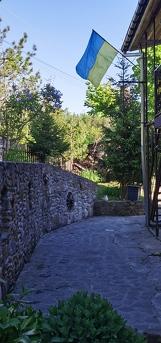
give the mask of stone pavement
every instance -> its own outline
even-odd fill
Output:
[[[14,293],[20,292],[22,285],[29,289],[32,289],[32,293],[25,298],[32,302],[33,306],[46,312],[49,306],[69,297],[76,291],[81,290],[98,293],[109,300],[113,306],[127,321],[127,323],[136,328],[142,332],[157,333],[161,333],[161,255],[161,242],[156,239],[144,226],[144,216],[133,217],[95,217],[60,228],[53,232],[45,235],[38,244],[29,263],[26,264],[18,280]]]

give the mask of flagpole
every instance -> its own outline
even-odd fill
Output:
[[[126,58],[126,60],[134,66],[136,65],[128,59],[125,54],[124,54],[116,48],[110,43],[99,34],[93,29],[91,30],[96,33],[98,35],[106,42],[115,50],[125,58]]]

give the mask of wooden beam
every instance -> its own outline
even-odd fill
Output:
[[[160,40],[161,36],[161,8],[156,15],[155,20],[155,32],[156,40]],[[153,23],[149,26],[148,31],[148,40],[152,40],[154,41]]]
[[[141,43],[140,41],[142,48],[146,48],[145,47],[147,43],[147,47],[152,47],[154,43],[154,40],[149,40],[146,42],[145,40],[141,40]],[[155,45],[161,45],[161,38],[160,40],[156,39],[158,40],[155,40]]]
[[[135,35],[129,48],[129,51],[133,51],[139,49],[140,44],[142,40],[143,35],[149,30],[147,29],[151,27],[150,26],[155,15],[157,16],[156,12],[157,8],[161,5],[161,1],[159,0],[149,0],[149,2],[143,16],[137,29]],[[159,35],[159,30],[158,33]],[[159,21],[158,22],[159,24]],[[150,32],[149,33],[150,35]]]

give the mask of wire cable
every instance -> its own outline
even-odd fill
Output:
[[[76,77],[64,71],[57,67],[56,67],[49,63],[35,56],[30,57],[34,59],[35,59],[35,60],[44,65],[57,71],[67,76],[76,80],[77,81],[79,81]],[[12,46],[12,43],[7,41],[8,40],[4,40],[4,41],[7,45]],[[24,51],[23,52],[27,55],[27,53],[28,52]]]
[[[38,62],[48,67],[49,68],[54,70],[66,76],[71,78],[76,81],[80,83],[80,82],[77,77],[74,76],[68,73],[57,67],[56,67],[40,58],[35,56],[30,57],[32,58]],[[6,40],[4,40],[4,43],[8,44],[7,45],[12,47],[13,45],[12,43]],[[108,80],[109,78],[110,80],[111,76],[107,74],[105,75]],[[27,55],[28,53],[24,50],[23,49],[23,53]],[[110,65],[115,67],[116,66],[114,62]],[[86,82],[88,81],[87,79]]]

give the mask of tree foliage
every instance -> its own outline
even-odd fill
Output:
[[[105,129],[104,142],[104,146],[106,155],[105,160],[107,169],[110,174],[112,179],[118,181],[123,187],[129,184],[136,182],[141,182],[141,154],[140,147],[141,143],[140,138],[140,129],[139,112],[133,114],[130,110],[132,110],[133,105],[131,100],[131,108],[126,116],[126,121],[123,116],[118,118],[114,125],[110,128]]]
[[[41,112],[41,114],[32,121],[31,126],[31,135],[33,140],[29,142],[29,146],[33,154],[37,155],[39,160],[42,162],[45,162],[48,156],[57,157],[61,156],[64,151],[68,149],[68,145],[64,140],[64,136],[62,130],[57,126],[52,117],[49,113],[45,112]]]
[[[24,34],[18,42],[13,42],[11,46],[0,51],[0,135],[8,142],[16,144],[23,143],[28,143],[33,153],[37,154],[41,154],[41,160],[45,161],[48,155],[55,157],[62,155],[67,160],[73,161],[75,160],[80,161],[85,160],[89,153],[90,146],[93,145],[95,150],[98,144],[104,144],[105,160],[108,171],[111,171],[114,177],[121,182],[121,178],[120,174],[122,170],[122,182],[125,182],[125,178],[131,180],[136,178],[136,169],[134,165],[141,162],[134,163],[134,158],[138,158],[138,145],[140,144],[138,131],[139,127],[138,120],[139,104],[135,94],[134,88],[125,87],[125,100],[126,104],[124,110],[122,106],[122,87],[112,80],[96,89],[89,84],[85,103],[89,110],[88,114],[78,116],[61,110],[62,102],[62,94],[52,84],[48,83],[42,87],[39,73],[34,73],[32,65],[32,58],[36,52],[35,45],[31,51],[24,54],[24,48],[27,42],[27,34]],[[0,31],[0,39],[2,46],[9,31],[9,27]],[[120,63],[120,74],[124,65]],[[128,173],[128,168],[132,168],[132,171]],[[117,159],[117,169],[115,164]],[[134,155],[135,148],[137,150]],[[132,165],[129,161],[133,161]]]
[[[0,51],[0,134],[6,141],[13,140],[18,142],[25,137],[27,129],[27,125],[36,111],[37,113],[37,94],[39,83],[39,74],[33,72],[31,58],[35,55],[36,49],[34,45],[31,52],[27,52],[24,58],[24,48],[27,42],[27,34],[24,34],[17,44],[15,41],[9,48],[4,49]],[[10,27],[8,27],[0,31],[0,37],[1,45],[3,45]]]
[[[56,89],[53,85],[49,83],[40,88],[41,79],[39,74],[33,72],[32,63],[32,58],[36,52],[36,48],[34,45],[31,52],[23,53],[27,42],[27,34],[24,34],[17,44],[15,41],[9,48],[2,49],[4,50],[0,52],[0,135],[6,142],[7,151],[11,145],[15,145],[21,143],[29,143],[31,151],[36,154],[38,154],[42,161],[46,160],[47,155],[57,156],[65,151],[68,145],[64,140],[64,135],[62,131],[57,125],[54,116],[61,107],[62,103],[61,99],[62,95],[60,91]],[[0,38],[1,44],[2,46],[10,29],[8,27],[0,31]]]
[[[62,93],[58,90],[52,85],[49,83],[47,83],[41,90],[40,94],[41,94],[45,108],[47,109],[48,107],[48,111],[52,111],[54,112],[59,109],[60,109],[62,105],[62,101],[61,96],[62,98]]]
[[[106,83],[108,84],[102,84],[97,88],[95,88],[92,84],[88,84],[87,92],[86,93],[85,106],[87,106],[89,110],[88,112],[90,115],[103,116],[110,117],[115,115],[115,110],[118,110],[117,103],[117,90],[113,87],[112,86],[111,82]]]
[[[56,115],[58,115],[58,111],[61,107],[62,102],[61,99],[62,94],[55,87],[48,83],[40,90],[40,94],[39,105],[40,103],[39,114],[31,121],[30,128],[30,133],[32,138],[29,143],[30,148],[33,153],[38,156],[41,162],[45,162],[47,157],[48,156],[57,157],[62,155],[68,148],[68,144],[65,140],[65,134],[61,128],[57,123],[56,119]]]
[[[27,138],[29,134],[29,129],[28,125],[34,117],[38,115],[40,110],[40,106],[37,93],[33,94],[28,90],[25,89],[21,91],[14,91],[12,95],[7,99],[3,108],[0,115],[1,121],[1,127],[0,132],[1,136],[7,140],[9,139],[12,144],[19,143],[25,143]]]
[[[96,117],[95,118],[91,117],[87,114],[78,115],[62,112],[57,116],[56,120],[58,124],[62,129],[65,134],[65,139],[69,147],[67,151],[65,152],[64,157],[67,160],[71,160],[71,163],[75,159],[80,161],[84,160],[87,156],[89,149],[90,144],[96,144],[100,141],[103,134],[102,131],[102,126],[101,124],[102,120]]]
[[[141,181],[141,170],[140,147],[140,105],[135,87],[127,85],[129,83],[122,84],[123,73],[126,80],[129,78],[128,69],[128,65],[124,60],[120,60],[117,66],[119,69],[119,81],[110,80],[107,84],[101,86],[94,90],[92,86],[88,87],[86,104],[88,104],[90,111],[90,113],[96,116],[101,114],[110,119],[110,126],[104,128],[103,142],[105,155],[104,158],[108,174],[110,173],[112,180],[117,180],[121,184],[123,188],[129,183],[137,182]]]

